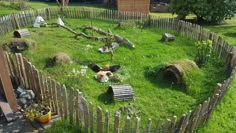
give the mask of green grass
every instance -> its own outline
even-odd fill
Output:
[[[228,91],[223,99],[219,105],[217,106],[215,111],[214,111],[212,116],[206,125],[199,129],[198,133],[215,133],[219,132],[226,133],[236,132],[236,127],[235,129],[236,121],[236,112],[235,114],[236,106],[235,102],[236,98],[236,80],[234,80],[231,86],[229,91]],[[232,45],[236,46],[236,23],[236,18],[231,19],[233,20],[228,20],[227,19],[226,24],[222,25],[210,26],[204,26],[214,32],[218,33],[219,34],[224,37],[224,39],[230,43]]]
[[[0,0],[0,16],[2,16],[18,12],[21,10],[16,9],[15,6],[11,6],[13,5],[9,2],[1,2]],[[57,3],[55,2],[26,2],[27,7],[30,9],[38,9],[42,8],[53,7],[53,8],[58,7]],[[69,7],[72,8],[80,7],[93,8],[103,8],[105,7],[101,5],[97,5],[95,4],[93,5],[89,4],[73,3],[69,3]],[[17,5],[17,2],[14,3]]]
[[[162,80],[161,76],[158,72],[161,65],[178,60],[187,58],[193,60],[195,55],[194,41],[188,39],[177,35],[176,41],[164,43],[159,41],[162,33],[167,32],[151,28],[147,28],[141,29],[136,27],[117,29],[117,24],[100,21],[93,21],[93,25],[106,30],[110,29],[113,33],[118,34],[129,39],[136,45],[135,49],[130,49],[124,46],[122,46],[115,50],[114,59],[114,64],[121,64],[121,69],[117,73],[124,79],[122,84],[126,83],[131,84],[134,89],[135,97],[135,101],[121,102],[114,102],[106,93],[108,86],[115,83],[110,82],[106,83],[99,83],[94,78],[95,72],[89,69],[88,69],[85,77],[78,76],[67,76],[72,73],[74,69],[79,71],[82,65],[87,65],[92,62],[96,63],[101,66],[103,66],[110,63],[110,54],[101,54],[97,52],[97,49],[103,46],[103,42],[89,40],[82,38],[75,40],[73,35],[67,31],[58,27],[36,28],[28,28],[32,33],[29,38],[37,42],[37,47],[23,53],[33,64],[43,72],[68,86],[71,86],[82,91],[84,96],[96,106],[97,105],[101,106],[104,110],[106,109],[110,110],[112,114],[120,109],[121,107],[126,106],[130,103],[135,105],[137,111],[143,112],[137,115],[142,118],[142,126],[149,117],[153,119],[162,118],[164,119],[172,117],[174,115],[179,116],[184,113],[195,108],[198,104],[203,102],[206,98],[210,96],[214,90],[215,84],[223,80],[223,62],[213,59],[204,67],[200,70],[203,74],[203,78],[193,77],[192,82],[194,89],[201,90],[191,95],[186,93],[183,87],[176,86],[169,82]],[[57,52],[67,52],[72,58],[74,63],[70,65],[57,65],[53,67],[46,67],[48,63]],[[91,20],[83,19],[67,19],[66,21],[70,23],[73,28],[86,24],[90,24]],[[12,34],[8,34],[4,39],[10,38]],[[194,86],[195,82],[201,83]],[[89,49],[88,45],[93,47]]]
[[[227,24],[221,25],[205,26],[205,27],[218,34],[222,36],[223,36],[224,39],[232,45],[236,46],[236,40],[235,42],[236,34],[236,18],[231,19],[233,20],[227,20],[226,23]]]
[[[234,133],[236,130],[236,126],[235,128],[236,122],[236,108],[235,103],[236,95],[236,80],[234,80],[234,81],[228,92],[227,91],[226,95],[221,102],[217,107],[215,111],[206,125],[202,128],[200,128],[198,132],[201,133]]]
[[[147,99],[146,97],[153,96],[155,99],[145,103],[154,110],[152,113],[148,113],[145,117],[149,114],[153,115],[155,119],[160,116],[162,117],[162,111],[164,117],[172,116],[173,114],[177,115],[187,111],[189,109],[195,107],[196,103],[198,103],[196,99],[190,97],[190,102],[195,101],[188,107],[184,107],[180,104],[176,104],[177,100],[182,99],[182,96],[186,97],[185,93],[172,89],[156,89],[157,85],[155,77],[147,78],[152,85],[148,85],[152,87],[142,91],[144,93],[149,92],[153,93],[141,99],[139,97],[135,102],[138,100],[145,104],[144,100]],[[199,130],[199,132],[210,132],[208,133],[217,132],[232,132],[236,130],[234,126],[236,117],[235,110],[236,106],[233,102],[236,100],[235,96],[236,90],[236,85],[235,80],[230,90],[224,98],[221,103],[217,108],[209,122],[206,126]],[[49,39],[50,42],[44,41],[49,38],[43,36],[37,40],[39,40],[38,47],[32,51],[37,51],[39,54],[33,56],[33,52],[31,59],[35,62],[36,66],[43,70],[46,73],[58,78],[57,76],[58,74],[49,68],[45,69],[44,70],[45,62],[55,54],[56,51],[62,51],[58,49],[68,48],[65,45],[74,50],[72,45],[79,45],[74,48],[81,49],[80,44],[82,45],[82,41],[72,41],[73,37],[67,33],[63,34],[57,33],[56,35],[51,33],[44,33],[44,29],[40,29],[35,31],[37,33],[41,32],[46,35],[50,34],[49,37],[54,38],[54,36],[61,38],[64,37],[70,38],[71,39],[62,42],[65,43],[62,48],[57,48],[62,45],[59,39],[55,40]],[[210,26],[204,26],[212,31],[222,35],[230,44],[235,45],[236,39],[235,40],[236,34],[234,34],[236,30],[236,19],[234,19],[226,22],[228,23],[224,25]],[[222,73],[215,68],[221,64],[219,63],[209,63],[207,67],[203,68],[204,73],[206,73],[206,84],[210,83],[209,87],[214,88],[215,83],[213,83],[214,79],[211,74],[216,77]],[[35,8],[56,7],[56,3],[33,2],[29,2],[30,7]],[[8,7],[4,7],[0,5],[0,16],[6,15],[12,13],[17,12],[17,10]],[[108,107],[101,101],[94,99],[95,103],[99,105],[103,104],[104,108],[113,108],[112,104],[108,105]],[[181,39],[185,41],[179,41],[177,42],[180,46],[185,43],[191,45],[193,44],[186,39]],[[157,16],[166,17],[175,17],[168,13],[160,14],[158,12]],[[58,72],[65,70],[67,66],[56,66]],[[203,100],[207,97],[209,92],[208,92],[198,100],[199,102]],[[177,92],[172,100],[164,101],[169,97],[173,96],[174,91]],[[101,92],[106,92],[105,85],[98,89]],[[160,104],[153,103],[152,105],[148,103],[157,99],[156,96],[160,100],[156,101]],[[77,68],[79,69],[79,66],[74,65],[69,67],[70,69]],[[170,54],[176,53],[179,49],[175,50],[177,51],[169,50]],[[77,52],[73,52],[69,55],[79,55]],[[191,51],[186,55],[192,58]],[[192,49],[192,47],[187,48],[185,44],[184,46],[186,50]],[[89,87],[92,88],[92,93],[94,90],[98,91],[97,87],[93,88]],[[153,31],[149,29],[149,32],[154,33],[158,31]],[[28,57],[32,54],[30,53],[25,53]],[[43,47],[48,49],[48,52],[42,48],[39,47]],[[46,46],[49,44],[53,44],[55,46]],[[160,37],[160,33],[158,33],[157,37]],[[157,65],[163,61],[155,63]],[[154,45],[158,44],[155,39],[155,43]],[[178,46],[176,43],[172,46]],[[207,73],[208,69],[212,71]],[[74,4],[73,7],[75,7],[78,5]],[[45,40],[40,43],[41,39]],[[95,73],[90,74],[92,77]],[[130,52],[130,49],[125,52]],[[109,57],[103,60],[108,60]],[[46,29],[50,31],[50,28]],[[64,30],[58,30],[64,32]],[[157,32],[163,32],[162,30]],[[163,50],[161,47],[159,50]],[[142,50],[141,53],[145,53]],[[148,54],[146,57],[150,57]],[[170,56],[171,59],[174,56]],[[75,56],[73,60],[76,60]],[[78,59],[82,59],[79,56]],[[64,128],[70,128],[69,126]],[[136,36],[132,38],[137,38]],[[154,56],[153,58],[158,58]],[[55,52],[54,49],[57,49]],[[138,72],[142,73],[143,71]],[[210,79],[209,82],[207,79]],[[169,92],[173,93],[168,94]],[[180,102],[185,101],[181,100]],[[177,111],[174,110],[177,108]],[[135,56],[139,54],[135,54]],[[38,57],[38,61],[36,60]],[[209,90],[210,92],[213,90]],[[172,105],[176,105],[177,107]],[[156,52],[159,53],[160,51]],[[52,42],[55,41],[55,43]]]

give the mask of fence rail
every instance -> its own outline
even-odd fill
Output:
[[[192,111],[187,112],[178,119],[175,115],[171,119],[152,121],[152,119],[148,119],[145,128],[140,127],[141,120],[139,117],[133,118],[126,116],[123,120],[119,111],[112,115],[109,111],[105,111],[100,107],[95,107],[82,96],[81,92],[77,89],[72,88],[68,89],[53,79],[44,75],[30,62],[19,53],[14,54],[5,53],[5,55],[9,69],[9,74],[14,82],[15,82],[19,85],[32,89],[37,96],[43,100],[43,94],[47,89],[52,98],[50,105],[53,111],[64,119],[68,119],[71,123],[75,123],[79,126],[81,126],[82,131],[86,133],[89,132],[106,133],[110,132],[119,133],[125,133],[132,132],[137,133],[142,132],[146,133],[151,132],[157,133],[158,132],[175,132],[177,133],[190,132],[194,131],[208,120],[215,108],[219,103],[227,91],[235,75],[235,66],[229,63],[231,72],[223,83],[217,83],[214,94]],[[233,47],[228,44],[223,38],[212,32],[198,25],[183,21],[179,21],[173,18],[161,18],[154,16],[140,13],[120,12],[114,10],[98,9],[76,8],[68,8],[64,10],[63,15],[68,18],[87,18],[108,21],[116,21],[114,22],[130,20],[153,27],[165,30],[170,30],[175,31],[179,34],[187,37],[193,40],[204,40],[209,39],[213,41],[214,46],[213,51],[219,58],[228,59],[228,54],[233,51]],[[58,8],[46,8],[43,9],[23,11],[19,13],[8,15],[0,18],[0,34],[1,36],[16,29],[32,25],[37,15],[40,15],[48,20],[57,18],[58,14],[63,14]],[[234,58],[230,58],[230,60],[235,60]],[[124,126],[120,124],[124,122]],[[228,61],[231,62],[236,62],[236,61]]]

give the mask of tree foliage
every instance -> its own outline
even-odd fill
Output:
[[[189,14],[194,14],[196,15],[198,19],[202,19],[210,22],[214,22],[214,23],[223,21],[223,20],[232,18],[236,13],[236,0],[172,0],[171,5],[171,12],[174,13],[178,14],[181,18],[183,18]]]

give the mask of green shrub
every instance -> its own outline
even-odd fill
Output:
[[[204,75],[202,71],[203,70],[198,69],[196,70],[188,71],[183,78],[185,83],[186,91],[186,93],[193,96],[197,96],[201,94],[201,87],[202,79],[204,79]]]
[[[198,65],[198,66],[202,66],[203,65],[207,62],[209,58],[212,54],[212,50],[213,48],[212,44],[213,44],[211,40],[206,40],[208,41],[199,41],[195,43],[196,49],[197,49],[197,53],[195,59],[195,60]]]

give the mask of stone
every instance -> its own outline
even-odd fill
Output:
[[[107,45],[104,45],[104,47],[98,49],[99,52],[104,53],[109,53],[110,51]],[[112,48],[113,50],[118,48],[119,46],[120,45],[116,42],[113,42],[112,44]]]
[[[68,64],[72,63],[70,56],[68,54],[62,52],[58,53],[55,57],[54,55],[53,61],[56,63],[59,63]]]
[[[20,95],[20,94],[24,92],[24,91],[19,85],[18,87],[15,91],[15,93],[17,97],[17,99]]]
[[[27,90],[23,92],[18,96],[21,98],[26,98],[28,100],[33,100],[35,97],[35,95],[33,91],[31,90]]]
[[[19,98],[18,100],[17,98],[17,103],[20,107],[24,108],[27,107],[27,102],[26,98]]]
[[[169,33],[164,33],[162,36],[161,41],[169,42],[170,41],[174,41],[176,37],[173,35]]]

